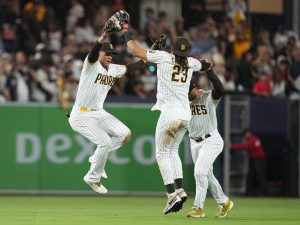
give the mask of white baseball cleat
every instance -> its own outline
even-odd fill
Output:
[[[176,192],[177,196],[179,196],[181,200],[181,205],[179,210],[184,206],[182,205],[186,202],[187,198],[187,195],[183,188],[179,188],[181,189],[177,189]]]
[[[104,179],[108,179],[108,177],[104,169],[101,177]]]
[[[164,214],[167,214],[171,212],[178,212],[182,207],[181,199],[177,194],[175,191],[174,193],[170,194],[167,193],[167,198],[168,196],[167,203],[167,204],[163,211]]]
[[[84,177],[84,181],[96,192],[100,194],[106,194],[108,191],[103,185],[98,182],[93,182],[87,181]]]
[[[177,189],[176,192],[177,194],[181,199],[183,203],[186,202],[187,198],[187,195],[183,188],[179,188],[181,189]]]

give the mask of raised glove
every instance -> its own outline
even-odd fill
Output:
[[[119,25],[120,23],[122,29],[128,29],[128,24],[130,20],[130,16],[125,10],[121,10],[117,12],[112,16],[115,16],[119,22]]]
[[[103,29],[105,33],[106,32],[109,35],[116,32],[120,31],[122,28],[120,22],[115,16],[114,14],[113,16],[109,18],[105,24]]]
[[[161,34],[159,38],[154,41],[154,49],[157,50],[162,50],[166,49],[166,42],[167,38],[165,34]]]

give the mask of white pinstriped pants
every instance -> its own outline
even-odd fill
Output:
[[[180,120],[173,118],[169,115],[161,113],[159,119],[157,123],[155,135],[156,147],[156,156],[158,165],[163,179],[164,185],[175,183],[174,182],[175,179],[183,178],[182,165],[181,160],[178,154],[178,149],[180,144],[187,129],[187,121]]]
[[[90,169],[86,175],[85,180],[92,182],[99,182],[103,172],[108,155],[122,146],[126,138],[130,137],[130,131],[128,127],[115,117],[107,112],[103,108],[95,111],[81,112],[80,107],[74,106],[70,117],[69,122],[73,130],[79,133],[97,145],[97,147],[93,155],[88,159],[91,164]]]
[[[211,133],[211,137],[208,138],[201,142],[197,142],[190,138],[192,157],[195,165],[194,169],[194,173],[196,184],[196,194],[194,204],[195,207],[203,209],[205,200],[207,193],[207,189],[209,189],[211,193],[219,205],[228,201],[228,197],[224,193],[218,181],[213,173],[213,164],[218,155],[222,152],[224,144],[223,140],[217,129]]]

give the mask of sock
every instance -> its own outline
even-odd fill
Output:
[[[170,184],[165,185],[167,190],[168,194],[174,193],[175,191],[174,183]]]
[[[175,179],[175,182],[177,189],[182,189],[183,187],[183,178],[178,178],[180,179]]]

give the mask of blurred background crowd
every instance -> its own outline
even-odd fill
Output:
[[[122,0],[106,1],[89,0],[47,1],[40,0],[30,1],[6,0],[0,2],[0,102],[8,102],[12,101],[21,102],[54,102],[73,101],[75,97],[83,61],[90,49],[92,44],[96,41],[108,17],[116,11],[127,8]],[[179,35],[187,37],[191,42],[193,46],[191,51],[193,56],[204,56],[212,59],[214,63],[214,69],[228,92],[244,92],[263,97],[269,97],[299,99],[300,81],[300,44],[298,35],[291,30],[284,22],[276,25],[276,30],[271,32],[261,24],[259,29],[248,23],[246,16],[246,5],[242,0],[231,5],[231,9],[216,19],[213,14],[208,13],[202,14],[191,21],[179,16],[175,22],[171,23],[166,12],[162,11],[158,12],[152,8],[146,8],[144,22],[142,26],[131,25],[131,30],[139,44],[145,48],[149,48],[154,40],[163,32],[168,36],[168,47],[174,38]],[[155,67],[149,65],[134,74],[119,79],[112,88],[110,95],[130,95],[137,96],[141,99],[146,99],[155,96],[156,90],[156,75]],[[128,64],[135,60],[127,50],[123,38],[118,34],[114,34],[110,38],[115,47],[121,53],[112,60],[119,64]],[[198,6],[194,4],[189,4],[190,9],[195,10]],[[140,20],[131,13],[131,20]]]

